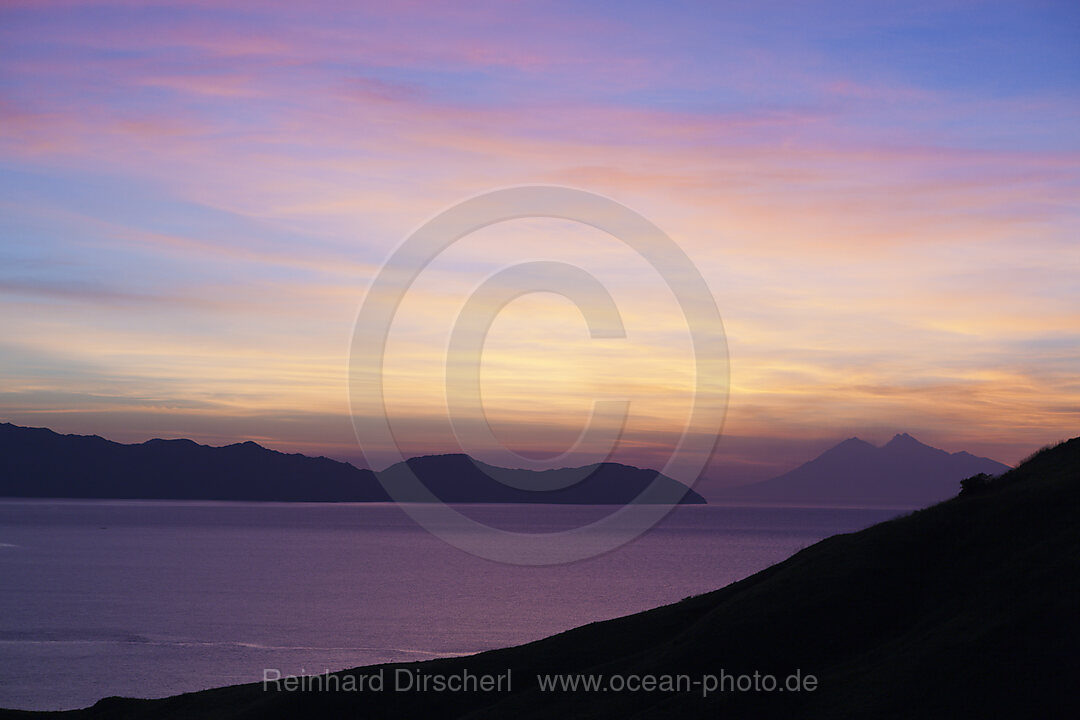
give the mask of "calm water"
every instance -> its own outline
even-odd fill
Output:
[[[0,501],[0,708],[57,709],[87,706],[106,694],[151,697],[261,679],[264,667],[294,673],[468,653],[530,641],[588,622],[628,614],[723,586],[761,569],[826,536],[858,529],[899,514],[902,510],[700,506],[678,508],[661,525],[618,551],[569,565],[537,568],[506,566],[472,557],[427,534],[393,505],[309,505],[123,501],[4,501]],[[468,515],[497,524],[553,529],[585,523],[603,511],[579,506],[469,506]]]

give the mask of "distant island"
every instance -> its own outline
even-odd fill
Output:
[[[722,499],[759,503],[923,507],[956,495],[961,479],[980,474],[995,476],[1007,472],[1011,467],[999,462],[962,451],[952,453],[925,445],[906,433],[900,433],[884,446],[877,447],[856,437],[844,441],[812,460],[778,477],[724,491]]]
[[[392,500],[381,482],[398,483],[403,469],[400,464],[378,473],[324,457],[280,453],[250,441],[215,448],[188,440],[151,440],[138,444],[120,444],[97,436],[61,435],[51,430],[0,423],[0,497],[317,502],[384,502]],[[632,502],[666,504],[703,504],[706,500],[687,486],[656,471],[614,463],[604,463],[542,472],[492,467],[461,454],[428,456],[405,461],[415,474],[440,501],[450,503],[626,504]],[[558,490],[539,492],[523,489],[538,474],[551,486],[568,485]]]
[[[1075,675],[1080,661],[1080,437],[1041,452],[1000,477],[966,484],[962,496],[858,532],[830,537],[765,570],[724,588],[642,613],[585,626],[525,645],[465,657],[366,667],[308,678],[306,687],[354,688],[380,674],[388,679],[384,691],[347,692],[287,691],[279,685],[252,683],[153,700],[105,698],[86,710],[51,713],[0,712],[0,719],[64,717],[73,720],[120,717],[136,720],[219,718],[518,718],[522,720],[571,717],[826,719],[838,717],[983,718],[1072,718],[1080,701]],[[400,672],[410,677],[494,676],[513,672],[513,686],[456,692],[394,692],[392,687]],[[609,692],[540,688],[554,676],[593,679]],[[656,682],[650,692],[632,692],[614,685],[616,678],[683,678],[698,685]],[[770,677],[776,686],[793,692],[762,691]]]
[[[707,500],[686,485],[655,471],[611,462],[539,472],[490,466],[461,453],[415,457],[377,473],[328,458],[278,452],[249,441],[220,447],[204,445],[185,439],[155,439],[137,444],[120,444],[98,436],[62,435],[46,428],[31,428],[0,422],[0,497],[319,502],[391,502],[384,485],[402,487],[405,465],[443,503],[625,504],[632,501],[663,504],[704,504]],[[791,471],[771,479],[721,491],[719,500],[766,504],[875,505],[921,507],[955,495],[961,479],[980,474],[997,476],[1011,469],[1007,465],[965,452],[950,453],[924,444],[904,432],[880,448],[852,437]],[[538,483],[561,489],[539,492],[525,489]]]

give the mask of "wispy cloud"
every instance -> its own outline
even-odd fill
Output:
[[[1080,398],[1077,374],[1080,156],[1077,45],[1064,31],[1077,12],[1064,6],[899,4],[876,10],[782,3],[675,7],[620,3],[618,11],[557,4],[169,3],[46,1],[0,5],[0,304],[5,330],[3,409],[26,419],[36,403],[75,430],[145,423],[204,439],[245,435],[245,421],[269,444],[348,451],[344,360],[356,308],[380,265],[404,236],[448,204],[494,187],[535,182],[569,184],[605,193],[650,216],[686,249],[711,284],[729,328],[733,395],[721,463],[755,478],[790,461],[782,445],[806,452],[839,435],[908,430],[955,450],[965,446],[1011,460],[1075,427]],[[593,396],[634,395],[640,415],[627,431],[628,461],[660,459],[683,422],[692,376],[682,318],[656,275],[624,248],[554,226],[523,224],[477,235],[430,268],[402,308],[389,379],[407,436],[433,450],[450,441],[440,415],[446,333],[466,295],[494,270],[517,261],[551,257],[582,265],[610,285],[631,332],[625,344],[590,343],[566,302],[538,296],[507,309],[485,355],[486,400],[506,439],[539,452],[576,434]],[[34,354],[71,360],[65,371],[33,373]],[[325,427],[336,440],[321,445],[314,427]]]

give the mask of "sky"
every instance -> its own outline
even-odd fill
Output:
[[[901,431],[949,451],[966,450],[1012,464],[1044,444],[1080,434],[1080,5],[1066,2],[418,3],[0,0],[0,420],[128,442],[179,436],[217,445],[253,439],[271,448],[369,464],[385,448],[363,447],[353,432],[347,386],[350,341],[358,310],[382,265],[411,232],[445,209],[482,192],[519,185],[561,185],[603,194],[662,227],[701,271],[723,317],[730,358],[730,393],[723,431],[699,491],[771,477],[851,435],[880,444]],[[425,269],[400,306],[384,358],[387,406],[403,454],[459,451],[446,418],[446,349],[451,328],[470,294],[497,271],[527,260],[565,261],[596,276],[619,306],[626,337],[591,339],[580,311],[564,296],[533,292],[504,306],[488,333],[480,371],[485,415],[500,443],[525,456],[591,461],[599,449],[574,446],[596,400],[628,401],[630,410],[614,460],[661,467],[686,425],[697,378],[686,322],[664,278],[619,240],[574,222],[537,218],[502,223],[464,237]]]

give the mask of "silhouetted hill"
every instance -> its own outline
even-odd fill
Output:
[[[121,444],[96,436],[61,435],[44,428],[28,428],[0,422],[0,497],[112,498],[145,499],[354,502],[386,501],[390,499],[374,472],[323,457],[316,458],[270,450],[250,441],[221,447],[201,445],[189,440],[152,440],[139,444]],[[658,473],[613,463],[537,473],[484,466],[463,454],[415,458],[407,461],[420,478],[444,502],[625,504],[637,496]],[[700,495],[662,474],[654,492],[638,502],[704,502]],[[534,492],[503,486],[493,478],[504,477],[522,484],[535,475],[557,480],[581,480],[576,485],[552,492]],[[392,481],[401,468],[391,467],[383,479]]]
[[[828,538],[765,570],[722,589],[636,615],[592,624],[527,645],[460,658],[362,668],[335,674],[341,678],[385,672],[391,689],[396,668],[433,674],[513,672],[513,692],[266,692],[256,683],[155,700],[104,699],[89,709],[63,715],[73,719],[297,718],[618,718],[1009,718],[1075,717],[1080,704],[1075,676],[1080,665],[1080,443],[1080,437],[1045,452],[993,482],[977,495],[960,497],[856,533]],[[773,674],[783,680],[797,669],[814,675],[818,684],[813,692],[715,692],[705,698],[699,685],[686,692],[541,692],[537,674],[576,673],[645,677]],[[28,717],[11,711],[4,718]]]
[[[269,501],[386,501],[388,497],[372,472],[323,457],[315,458],[269,450],[251,441],[220,447],[202,445],[189,440],[152,440],[139,444],[121,444],[96,436],[61,435],[44,428],[27,428],[5,423],[0,424],[0,497],[32,497],[230,500]]]
[[[724,499],[767,503],[924,506],[956,495],[960,479],[980,473],[998,475],[1010,469],[1007,465],[965,452],[951,453],[925,445],[906,433],[896,435],[890,442],[880,448],[854,437],[840,443],[814,459],[779,477],[724,491]]]
[[[468,498],[486,498],[486,502],[518,503],[527,502],[538,493],[523,488],[545,486],[550,487],[567,486],[541,493],[545,503],[575,504],[626,504],[641,496],[637,502],[699,504],[705,503],[704,498],[684,485],[653,470],[646,470],[616,463],[601,463],[582,467],[537,471],[499,468],[479,462],[464,454],[449,454],[414,458],[381,471],[383,478],[392,481],[405,464],[442,502],[476,502]],[[655,480],[658,484],[645,496],[641,495]]]

